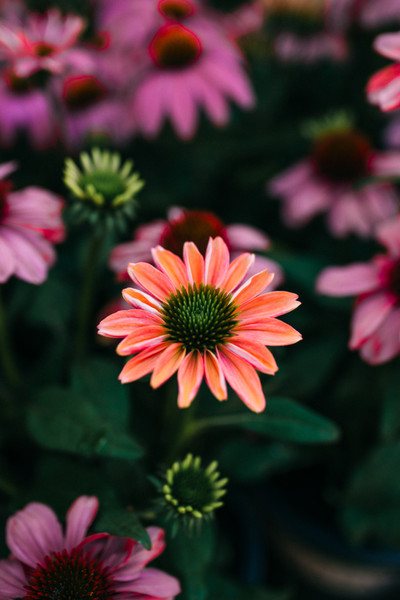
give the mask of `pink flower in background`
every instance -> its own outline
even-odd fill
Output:
[[[0,600],[24,599],[29,600],[56,598],[60,600],[72,598],[114,598],[120,600],[131,598],[139,600],[170,600],[180,592],[180,586],[176,579],[157,569],[147,567],[147,563],[157,557],[164,550],[163,530],[151,526],[147,530],[153,546],[149,552],[132,539],[112,536],[106,533],[99,533],[87,537],[87,532],[97,513],[98,501],[96,497],[82,496],[75,500],[67,512],[65,535],[54,512],[45,504],[31,503],[8,519],[6,530],[7,545],[11,551],[10,559],[0,560]]]
[[[335,28],[343,30],[349,27],[354,23],[358,23],[361,27],[370,28],[376,28],[388,24],[400,21],[400,0],[385,0],[381,1],[373,0],[328,0],[327,5],[327,19]]]
[[[274,53],[281,61],[313,64],[325,59],[341,61],[347,58],[348,54],[348,49],[347,44],[343,36],[334,32],[322,31],[309,36],[299,35],[293,32],[283,32],[276,36],[274,43]]]
[[[0,53],[8,60],[10,65],[19,77],[27,77],[38,71],[44,70],[58,74],[64,72],[68,67],[87,69],[91,67],[92,63],[91,55],[83,48],[76,47],[80,36],[85,26],[84,20],[78,16],[70,15],[63,17],[57,9],[52,9],[43,15],[31,13],[27,17],[24,23],[19,25],[15,23],[4,21],[0,22]]]
[[[46,279],[48,270],[55,260],[55,254],[52,243],[60,242],[64,238],[65,232],[61,216],[62,202],[60,198],[43,188],[32,186],[13,192],[11,182],[4,180],[15,168],[15,163],[7,163],[0,166],[0,283],[4,282],[14,274],[19,278],[34,284],[40,284]]]
[[[384,112],[394,110],[400,107],[400,32],[379,35],[375,40],[374,45],[375,50],[381,54],[396,61],[395,63],[382,69],[373,75],[368,82],[367,87],[367,96],[370,103],[378,105]]]
[[[133,241],[117,245],[111,253],[109,264],[111,269],[117,273],[120,279],[127,279],[127,267],[130,262],[152,262],[151,248],[159,245],[183,258],[183,251],[184,243],[191,241],[196,245],[200,252],[204,254],[210,237],[220,236],[229,248],[231,259],[236,259],[243,251],[265,251],[270,245],[270,240],[261,230],[242,224],[225,225],[214,213],[201,210],[192,210],[175,207],[168,210],[167,220],[154,221],[135,230]],[[274,261],[263,256],[256,255],[253,265],[249,268],[248,277],[262,270],[267,269],[275,274],[274,279],[269,288],[276,287],[283,281],[283,273],[281,267]]]
[[[254,105],[254,96],[244,68],[244,60],[237,47],[222,35],[220,28],[204,20],[192,17],[187,27],[179,23],[168,23],[159,29],[149,43],[147,53],[131,101],[131,109],[138,129],[144,136],[153,137],[158,134],[165,120],[169,119],[177,134],[184,139],[190,139],[196,132],[200,110],[204,110],[213,124],[221,126],[228,123],[230,115],[229,101],[235,101],[241,108],[248,109]]]
[[[389,361],[400,352],[400,215],[378,226],[376,233],[376,239],[387,248],[387,253],[375,256],[369,263],[356,263],[341,267],[328,267],[320,274],[316,285],[318,292],[332,296],[355,296],[356,300],[351,325],[351,335],[349,343],[349,348],[359,350],[361,358],[371,364],[379,364]]]
[[[228,248],[221,237],[210,238],[204,258],[192,241],[184,244],[183,259],[160,246],[152,249],[155,267],[145,262],[131,263],[128,268],[129,275],[139,288],[128,288],[123,291],[123,297],[134,309],[120,311],[105,318],[99,325],[99,333],[106,336],[124,338],[117,347],[117,352],[124,356],[135,354],[126,364],[119,377],[123,383],[134,381],[152,372],[150,384],[154,388],[158,388],[177,371],[179,389],[178,406],[184,409],[191,404],[197,393],[204,377],[213,395],[219,400],[227,399],[227,381],[244,403],[253,411],[259,412],[265,409],[265,398],[256,369],[272,375],[278,370],[275,360],[267,345],[285,345],[297,342],[302,338],[296,330],[275,318],[296,308],[299,304],[296,294],[278,291],[263,293],[274,276],[266,270],[243,282],[255,256],[244,252],[231,263]]]
[[[382,182],[387,178],[400,176],[400,152],[394,151],[381,152],[374,150],[369,141],[364,135],[353,129],[346,128],[322,132],[315,138],[310,156],[273,178],[268,185],[268,189],[272,194],[280,197],[283,202],[283,219],[289,227],[302,227],[318,214],[326,213],[329,230],[336,236],[341,237],[354,233],[362,237],[371,236],[377,223],[395,214],[398,207],[398,197],[395,187],[389,183],[373,182],[370,178],[380,178]]]

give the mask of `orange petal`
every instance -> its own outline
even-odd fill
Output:
[[[127,355],[135,353],[149,347],[152,347],[161,343],[165,338],[166,334],[164,329],[158,325],[156,326],[149,326],[145,325],[136,327],[123,341],[118,344],[116,351],[119,355]]]
[[[161,385],[175,373],[185,356],[186,352],[185,348],[179,343],[171,343],[163,352],[159,357],[157,363],[154,368],[150,383],[151,387],[157,388]]]
[[[175,288],[170,279],[153,266],[148,263],[142,263],[130,263],[128,266],[128,273],[133,280],[151,294],[161,301],[165,300],[169,295],[175,291]]]
[[[226,275],[224,280],[221,282],[220,287],[225,291],[230,294],[242,281],[251,266],[254,262],[255,258],[254,254],[247,253],[243,253],[232,262],[229,267]]]
[[[185,357],[178,370],[178,383],[179,387],[178,404],[179,408],[187,408],[192,402],[197,393],[204,375],[204,363],[203,358],[198,350],[193,350]]]
[[[189,280],[190,283],[194,283],[198,285],[204,281],[204,259],[194,243],[192,242],[185,242],[184,247],[183,254]]]
[[[152,255],[155,263],[169,278],[176,288],[180,288],[181,284],[187,287],[188,281],[187,271],[183,262],[178,256],[158,245],[157,247],[152,249]]]
[[[241,337],[236,337],[224,347],[226,347],[235,354],[250,363],[254,367],[262,372],[272,375],[278,370],[276,362],[270,350],[257,341],[252,341],[240,338]]]
[[[126,310],[121,310],[108,316],[99,323],[98,328],[99,334],[111,337],[122,337],[128,335],[132,332],[133,328],[139,325],[153,325],[157,323],[162,323],[161,318],[148,312],[137,309],[130,309]]]
[[[133,306],[138,308],[143,309],[158,316],[161,305],[157,300],[144,292],[133,288],[127,288],[122,291],[122,296],[127,302]]]
[[[264,345],[271,346],[276,346],[294,344],[302,339],[301,334],[292,327],[286,323],[274,318],[266,317],[262,319],[255,319],[251,321],[242,322],[235,328],[235,332],[239,335],[241,339],[246,339],[256,341]]]
[[[126,383],[134,381],[146,375],[152,371],[158,359],[160,354],[165,348],[165,344],[161,344],[155,348],[151,348],[143,351],[129,360],[124,367],[119,376],[119,378],[122,383]]]
[[[275,291],[273,292],[268,292],[250,300],[240,306],[240,321],[253,320],[257,318],[261,320],[266,317],[275,317],[293,310],[301,304],[297,301],[298,295],[293,293],[282,291]]]
[[[235,302],[239,306],[245,302],[250,300],[255,297],[259,296],[271,282],[274,277],[274,273],[270,273],[266,270],[255,275],[248,280],[234,293],[232,297]]]
[[[219,400],[227,400],[227,391],[226,382],[222,370],[216,357],[213,353],[206,349],[204,356],[205,376],[207,384],[214,396]]]
[[[233,353],[225,347],[217,349],[217,356],[227,381],[241,399],[249,408],[255,412],[260,412],[264,410],[265,406],[265,399],[261,385],[260,380],[254,367]]]
[[[227,245],[221,237],[217,237],[214,239],[210,238],[207,248],[205,258],[205,283],[214,286],[218,287],[223,279],[226,277],[226,273],[229,267],[229,251]]]

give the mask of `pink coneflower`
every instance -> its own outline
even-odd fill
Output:
[[[159,245],[173,252],[182,258],[184,243],[191,240],[203,255],[205,251],[210,237],[221,237],[229,248],[231,259],[236,259],[243,251],[265,251],[270,245],[270,240],[263,232],[256,228],[242,224],[225,225],[215,214],[202,210],[190,210],[177,207],[173,207],[168,210],[167,220],[158,220],[141,226],[135,231],[133,241],[124,243],[115,247],[111,253],[109,262],[111,269],[117,273],[120,279],[127,279],[127,267],[130,262],[152,262],[151,248]],[[270,288],[278,286],[283,281],[283,273],[281,268],[275,261],[256,254],[254,262],[248,273],[248,277],[262,270],[266,269],[276,274]]]
[[[361,357],[370,364],[380,364],[388,361],[400,352],[400,215],[379,225],[376,231],[376,239],[387,249],[387,253],[375,256],[369,263],[356,263],[341,267],[328,267],[320,275],[317,281],[317,289],[320,293],[332,296],[356,296],[356,301],[351,326],[350,348],[359,350]]]
[[[75,500],[67,512],[65,535],[54,512],[45,504],[31,503],[13,515],[7,522],[6,531],[7,544],[11,552],[11,558],[0,561],[0,600],[42,600],[46,599],[69,600],[106,599],[125,600],[130,597],[139,600],[170,600],[180,592],[180,586],[176,579],[157,569],[147,567],[147,563],[157,557],[164,549],[163,531],[156,527],[149,527],[147,531],[152,542],[152,548],[148,551],[132,539],[112,536],[106,533],[99,533],[87,537],[87,531],[94,519],[98,508],[98,501],[96,497],[82,496]]]
[[[296,294],[280,291],[263,293],[274,275],[263,271],[242,283],[255,256],[244,252],[230,264],[228,247],[220,236],[209,241],[204,259],[193,242],[184,243],[183,259],[158,245],[152,252],[156,268],[147,263],[131,263],[128,268],[129,275],[140,289],[127,288],[123,292],[124,299],[134,308],[111,315],[99,323],[99,333],[109,337],[124,337],[116,349],[120,355],[136,355],[127,362],[120,375],[122,383],[134,381],[151,372],[150,386],[157,388],[178,371],[178,406],[183,409],[192,403],[204,377],[213,395],[219,400],[227,399],[226,380],[251,411],[260,412],[265,408],[265,398],[256,369],[272,375],[278,368],[271,352],[265,345],[287,345],[301,340],[300,334],[290,326],[274,318],[296,308],[299,304]]]
[[[23,25],[2,21],[0,25],[0,48],[2,56],[6,56],[17,75],[21,77],[27,77],[36,72],[43,70],[58,74],[63,72],[70,67],[84,69],[89,69],[93,63],[91,56],[85,49],[76,47],[80,36],[85,26],[84,20],[78,16],[70,15],[63,17],[57,9],[51,9],[44,15],[30,13]]]
[[[65,232],[61,217],[62,202],[60,198],[43,188],[31,186],[18,191],[12,192],[12,183],[5,179],[15,168],[15,163],[7,163],[0,166],[0,283],[5,282],[13,274],[22,279],[31,283],[40,284],[46,279],[48,270],[55,260],[55,254],[52,244],[60,241],[64,238]]]
[[[302,227],[318,214],[326,212],[329,230],[335,235],[341,238],[351,233],[364,237],[371,236],[377,223],[395,214],[398,204],[395,188],[390,183],[374,182],[370,178],[386,178],[400,175],[400,153],[395,151],[380,152],[375,150],[365,135],[351,128],[345,127],[324,131],[316,136],[309,157],[274,178],[268,185],[269,192],[283,199],[283,219],[289,227]]]
[[[400,107],[400,32],[379,35],[374,42],[374,47],[376,51],[383,55],[397,62],[380,70],[371,77],[367,85],[367,96],[370,103],[378,105],[384,112],[394,110]]]
[[[191,138],[196,131],[199,113],[202,108],[214,124],[223,126],[228,122],[230,114],[229,100],[233,101],[246,110],[254,105],[254,97],[244,67],[243,57],[235,45],[228,40],[219,27],[201,18],[192,17],[188,26],[177,23],[169,23],[158,29],[148,45],[136,86],[131,99],[131,109],[138,129],[144,136],[153,137],[159,133],[165,119],[169,119],[178,135],[184,139]]]

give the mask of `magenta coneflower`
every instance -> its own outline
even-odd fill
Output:
[[[61,216],[62,202],[60,198],[43,188],[31,186],[18,191],[12,192],[12,182],[3,179],[16,168],[14,163],[7,163],[0,166],[0,284],[5,281],[14,274],[21,279],[36,284],[40,284],[46,279],[48,270],[55,260],[55,253],[52,244],[60,241],[64,238],[65,232]]]
[[[210,237],[221,236],[229,248],[231,259],[236,259],[243,251],[263,251],[269,248],[270,240],[261,230],[244,224],[225,225],[215,214],[202,210],[191,210],[178,207],[171,207],[168,212],[166,220],[158,220],[139,227],[134,234],[133,241],[120,244],[113,249],[109,262],[111,269],[117,273],[120,279],[128,279],[127,270],[129,262],[152,262],[151,248],[159,245],[173,252],[182,258],[184,243],[188,241],[194,242],[200,252],[204,254]],[[273,260],[256,254],[254,262],[248,273],[248,277],[266,268],[275,275],[269,289],[277,286],[283,281],[283,273],[281,267]]]
[[[394,186],[385,182],[385,178],[400,176],[400,153],[395,151],[385,152],[376,151],[366,136],[362,133],[350,127],[342,127],[324,131],[316,136],[309,157],[272,179],[268,185],[268,190],[283,200],[283,219],[288,226],[299,227],[306,225],[316,214],[326,213],[328,226],[333,234],[340,237],[353,233],[363,237],[371,236],[377,223],[395,214],[398,206],[397,194]],[[373,182],[373,178],[381,180]]]
[[[219,400],[227,399],[226,380],[246,405],[256,413],[265,409],[265,398],[256,369],[271,375],[278,371],[275,359],[266,345],[287,345],[301,340],[300,334],[290,326],[275,318],[299,306],[296,294],[282,291],[263,293],[274,275],[263,271],[242,283],[255,255],[244,253],[230,263],[228,247],[220,236],[209,241],[204,259],[194,243],[185,242],[183,252],[183,260],[171,252],[159,246],[151,250],[156,267],[146,263],[130,263],[128,273],[140,289],[128,288],[123,291],[124,298],[134,308],[111,315],[99,323],[99,333],[106,336],[124,338],[117,348],[118,354],[125,355],[136,354],[127,363],[119,376],[123,383],[134,381],[152,372],[150,384],[154,388],[159,387],[177,371],[179,388],[178,406],[183,409],[192,403],[204,377],[213,395]]]
[[[181,590],[176,579],[157,569],[146,567],[147,563],[157,557],[164,549],[163,530],[151,526],[147,530],[153,546],[149,552],[132,539],[112,536],[106,533],[99,533],[87,537],[87,531],[94,519],[98,508],[98,501],[96,497],[80,496],[67,511],[65,535],[54,512],[46,505],[39,503],[30,503],[7,521],[6,532],[7,543],[11,553],[10,559],[0,560],[0,600],[42,600],[46,599],[69,600],[106,599],[125,600],[130,597],[139,600],[172,600]]]
[[[356,300],[351,325],[350,349],[358,349],[363,360],[371,364],[380,364],[388,361],[400,352],[400,217],[397,216],[379,225],[376,231],[376,240],[388,249],[386,254],[377,255],[368,263],[356,263],[340,267],[328,267],[320,275],[317,281],[317,289],[320,293],[332,296],[355,296]]]

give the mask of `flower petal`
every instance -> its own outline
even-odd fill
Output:
[[[367,363],[374,365],[383,363],[388,361],[395,357],[400,352],[400,309],[395,309],[389,313],[381,324],[369,338],[360,348],[360,355]]]
[[[233,224],[226,227],[226,235],[231,248],[235,250],[264,250],[268,248],[270,244],[270,240],[261,230],[247,225],[239,224]]]
[[[204,363],[203,358],[198,350],[193,350],[183,360],[178,370],[178,383],[179,387],[178,402],[179,408],[187,408],[191,404],[197,393],[204,375]]]
[[[152,326],[145,325],[139,326],[133,329],[133,332],[128,335],[125,339],[118,344],[116,351],[118,354],[124,356],[136,353],[147,348],[153,347],[160,344],[165,339],[165,330],[159,325]]]
[[[189,280],[191,284],[196,284],[198,285],[204,281],[204,259],[194,243],[192,242],[185,242],[183,251],[184,261],[186,267]]]
[[[246,275],[248,271],[253,264],[255,259],[255,255],[248,253],[243,253],[234,260],[233,260],[228,269],[225,279],[221,282],[220,287],[226,291],[227,293],[231,293],[242,281]]]
[[[130,304],[135,307],[142,309],[157,315],[159,314],[159,309],[161,308],[161,304],[156,300],[148,294],[139,290],[132,288],[127,288],[122,291],[122,295],[125,300]]]
[[[186,350],[181,343],[170,343],[168,346],[159,357],[154,369],[150,382],[151,388],[156,389],[161,385],[175,373],[179,367],[186,354]]]
[[[376,229],[376,239],[386,247],[391,254],[395,257],[400,257],[400,215],[399,215],[378,225]]]
[[[159,300],[164,301],[169,294],[175,291],[175,289],[170,279],[153,266],[147,263],[130,263],[127,270],[130,276],[137,284]]]
[[[262,319],[254,319],[254,321],[247,321],[244,323],[240,322],[235,331],[240,337],[240,339],[246,339],[256,341],[264,345],[271,346],[277,346],[293,344],[301,340],[302,338],[301,334],[288,324],[276,318],[266,318]]]
[[[252,299],[255,297],[260,295],[271,282],[274,277],[274,274],[267,271],[262,272],[257,274],[252,277],[241,286],[232,296],[232,298],[235,302],[239,306],[247,301]]]
[[[226,277],[226,273],[229,267],[229,251],[227,245],[221,237],[217,237],[214,239],[210,238],[205,255],[205,283],[212,286],[218,287],[223,279]]]
[[[181,590],[179,582],[176,578],[160,570],[153,568],[146,568],[141,572],[140,576],[117,586],[117,596],[121,593],[130,591],[129,598],[134,598],[138,600],[172,600]]]
[[[68,510],[66,518],[66,529],[65,546],[68,552],[70,551],[76,546],[81,543],[85,536],[97,513],[99,503],[97,498],[92,496],[82,496],[77,498]]]
[[[141,571],[145,568],[148,563],[158,557],[163,552],[165,545],[164,531],[160,527],[151,526],[146,529],[151,541],[151,550],[146,550],[140,543],[136,543],[133,548],[131,555],[125,565],[112,575],[117,582],[130,581]]]
[[[27,579],[21,563],[16,560],[0,560],[0,600],[8,600],[18,598],[23,598],[26,594],[26,589]]]
[[[217,350],[217,356],[227,381],[241,399],[249,408],[255,412],[260,412],[264,410],[266,402],[259,378],[254,367],[244,360],[237,356],[227,348],[224,347]]]
[[[240,321],[254,320],[254,318],[262,319],[266,317],[275,317],[293,310],[301,304],[297,299],[298,295],[290,292],[280,291],[273,291],[261,295],[241,305],[240,310]]]
[[[215,397],[219,400],[227,400],[227,388],[225,379],[220,365],[216,356],[210,351],[206,349],[204,356],[205,378],[209,388]]]
[[[362,299],[356,307],[353,315],[351,327],[351,335],[349,345],[350,349],[356,349],[363,345],[368,338],[374,333],[392,309],[397,300],[393,294],[379,292]]]
[[[162,322],[160,317],[140,309],[130,309],[128,310],[120,310],[108,316],[99,323],[98,328],[98,333],[105,336],[114,337],[122,337],[130,334],[135,327],[142,325],[146,325],[151,326]]]
[[[349,296],[369,292],[380,287],[380,281],[378,269],[372,264],[366,263],[355,263],[341,267],[329,267],[323,270],[316,280],[316,288],[319,293],[326,294],[332,296]]]
[[[158,245],[157,247],[152,249],[152,255],[155,263],[165,274],[171,281],[176,288],[180,288],[182,284],[187,288],[188,280],[187,272],[183,261],[178,256]]]
[[[275,359],[269,349],[257,341],[249,340],[239,337],[234,337],[231,342],[227,343],[225,347],[232,351],[233,353],[247,361],[257,369],[265,373],[273,375],[278,369]]]
[[[155,347],[144,350],[129,360],[122,370],[119,376],[119,380],[123,383],[135,381],[146,375],[152,371],[158,359],[161,352],[165,349],[166,345],[165,342]]]

